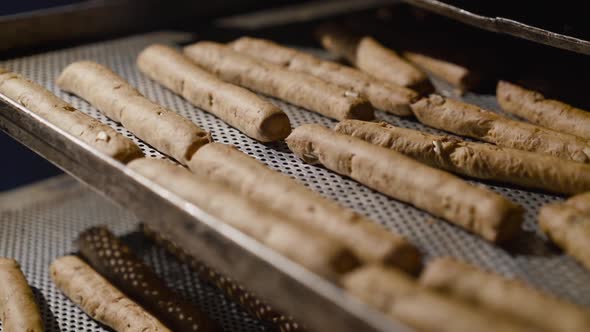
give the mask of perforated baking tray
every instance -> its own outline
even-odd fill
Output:
[[[137,143],[149,157],[164,158],[161,154],[139,140],[119,125],[109,120],[80,99],[62,92],[54,85],[54,80],[62,69],[73,60],[89,59],[107,65],[128,80],[149,98],[181,114],[211,132],[215,141],[232,144],[276,170],[285,173],[325,196],[370,217],[377,222],[406,236],[424,252],[426,259],[439,256],[450,255],[509,276],[519,277],[544,290],[582,305],[590,306],[590,274],[574,261],[547,242],[536,226],[535,217],[541,205],[561,198],[556,196],[490,183],[479,183],[526,207],[525,235],[509,248],[499,248],[424,212],[375,192],[353,181],[322,168],[305,164],[296,158],[283,143],[261,144],[247,137],[215,117],[192,106],[181,98],[143,76],[135,67],[135,57],[143,47],[155,42],[173,45],[187,41],[188,35],[176,33],[155,33],[6,61],[0,65],[22,74],[38,82],[82,111],[111,126]],[[406,330],[348,296],[338,287],[312,274],[214,219],[143,178],[129,171],[121,164],[97,154],[93,149],[78,141],[19,106],[13,104],[0,111],[0,128],[98,191],[134,213],[142,220],[173,236],[179,243],[211,266],[233,277],[283,310],[288,312],[317,331],[402,331]],[[332,127],[335,121],[279,101],[269,99],[287,113],[294,127],[307,123],[317,123]],[[433,133],[442,133],[423,126],[411,119],[403,119],[377,111],[379,119],[407,128],[415,128]],[[498,110],[493,96],[468,94],[463,99],[493,110]],[[37,263],[24,260],[28,277],[41,279],[43,271],[27,267]],[[67,246],[60,242],[52,253],[65,255]],[[45,255],[37,258],[47,265],[52,257]],[[440,91],[451,90],[439,82],[435,82]],[[70,241],[71,232],[57,241]]]

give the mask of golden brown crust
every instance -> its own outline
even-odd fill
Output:
[[[342,279],[343,288],[363,301],[420,331],[429,332],[442,332],[473,331],[484,332],[515,331],[540,331],[518,322],[477,307],[451,297],[446,297],[426,288],[421,287],[412,279],[396,270],[378,266],[366,266],[348,274]]]
[[[119,332],[172,332],[137,304],[132,301],[80,259],[74,256],[62,256],[53,261],[50,267],[51,277],[57,287],[72,301],[91,317]]]
[[[358,259],[339,242],[292,221],[289,216],[271,211],[259,204],[234,192],[229,188],[221,184],[213,182],[208,178],[190,173],[189,171],[163,160],[142,158],[131,162],[128,167],[170,190],[214,216],[240,230],[318,274],[331,279],[358,266]]]
[[[351,118],[371,120],[374,116],[371,104],[357,93],[350,91],[307,74],[287,70],[278,65],[260,61],[247,55],[239,53],[224,45],[212,42],[201,42],[185,47],[184,53],[199,66],[216,75],[223,80],[272,96],[331,118],[339,120]]]
[[[492,242],[507,240],[519,230],[522,219],[522,208],[497,194],[486,189],[472,185],[446,172],[432,168],[400,153],[371,144],[360,139],[337,133],[319,125],[308,124],[296,128],[286,140],[289,147],[298,157],[312,164],[320,164],[337,173],[350,177],[367,186],[391,197],[413,205],[445,219]]]
[[[531,122],[546,128],[561,132],[578,136],[586,139],[590,139],[590,113],[586,111],[556,100],[546,99],[542,94],[505,81],[499,81],[497,87],[496,93],[498,102],[504,111],[514,114]]]
[[[277,107],[248,90],[220,80],[216,77],[197,66],[181,53],[170,47],[158,44],[154,44],[143,50],[137,58],[137,65],[142,72],[169,89],[183,97],[194,105],[215,115],[224,121],[251,137],[262,142],[269,142],[284,139],[291,132],[291,126],[287,115]]]
[[[36,303],[31,289],[16,260],[7,258],[0,257],[0,320],[2,323],[3,331],[8,332],[42,332],[44,329],[39,309]]]
[[[416,116],[423,124],[460,135],[476,138],[505,147],[534,152],[545,153],[561,158],[590,164],[590,145],[587,141],[576,136],[557,132],[527,123],[509,119],[493,112],[482,109],[475,105],[465,103],[437,95],[432,95],[428,98],[424,98],[410,106]]]
[[[310,54],[280,45],[268,40],[247,37],[243,37],[228,44],[231,48],[239,52],[283,67],[290,70],[303,72],[350,90],[358,92],[366,97],[376,108],[401,116],[409,116],[413,114],[408,105],[417,100],[418,94],[410,89],[378,79],[356,69],[333,62],[323,60]]]
[[[122,162],[126,162],[139,157],[143,155],[139,147],[130,140],[118,133],[110,127],[76,109],[39,85],[7,70],[0,70],[0,92],[61,129],[85,142],[99,151]]]
[[[590,165],[566,160],[549,155],[501,147],[484,143],[467,142],[453,137],[432,135],[415,130],[397,127],[386,123],[379,123],[354,120],[346,120],[341,122],[335,127],[335,131],[351,136],[356,137],[376,145],[397,151],[433,167],[476,178],[493,180],[515,184],[521,186],[561,193],[579,193],[590,190]]]
[[[295,180],[270,168],[238,150],[232,146],[218,143],[214,143],[197,152],[189,165],[193,172],[229,186],[235,191],[256,201],[275,211],[288,211],[293,220],[317,231],[325,233],[347,245],[358,257],[367,262],[378,262],[394,266],[414,274],[421,265],[420,253],[412,244],[398,234],[388,231],[367,218],[330,200],[311,190]]]
[[[590,312],[573,304],[563,301],[530,287],[519,280],[506,278],[497,274],[485,271],[471,265],[457,261],[449,257],[435,259],[427,265],[420,278],[420,284],[451,296],[455,296],[474,305],[488,308],[508,317],[519,319],[535,326],[541,330],[553,331],[557,332],[564,331],[580,332],[590,330]],[[551,311],[551,315],[546,314]]]
[[[71,64],[64,69],[57,80],[57,84],[61,89],[74,94],[86,100],[100,111],[113,120],[119,122],[136,136],[160,151],[174,158],[185,165],[197,149],[211,141],[210,135],[189,120],[153,102],[146,98],[126,81],[108,68],[92,61],[80,61]]]
[[[578,209],[573,205],[558,203],[551,203],[542,207],[538,216],[538,222],[541,229],[544,232],[560,247],[568,254],[575,258],[588,269],[590,269],[590,214]]]

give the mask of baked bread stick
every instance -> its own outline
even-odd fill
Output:
[[[137,59],[138,68],[145,74],[162,85],[183,97],[195,106],[213,114],[250,137],[262,142],[270,142],[284,139],[292,131],[288,116],[277,107],[248,90],[223,81],[199,67],[182,54],[171,47],[156,44],[148,47],[140,53]]]
[[[374,265],[360,268],[346,275],[342,281],[343,286],[348,292],[357,297],[362,301],[422,332],[467,332],[476,331],[481,332],[520,331],[541,331],[510,319],[471,305],[467,303],[451,297],[446,297],[426,288],[421,287],[416,281],[394,269]]]
[[[133,300],[140,304],[174,331],[220,331],[221,329],[198,308],[192,304],[183,300],[169,288],[163,280],[148,266],[133,253],[130,248],[120,241],[108,228],[101,226],[88,229],[81,233],[76,241],[76,245],[80,252],[93,268],[118,288],[128,295]]]
[[[262,321],[267,325],[272,326],[281,332],[301,332],[306,330],[302,325],[296,322],[289,316],[277,311],[272,307],[248,291],[231,279],[219,273],[201,262],[170,240],[163,234],[155,231],[145,224],[141,224],[140,227],[144,235],[182,262],[186,264],[194,271],[198,274],[199,278],[211,284],[219,289],[229,299],[237,303],[247,312],[252,316]]]
[[[584,193],[573,196],[568,199],[563,203],[567,205],[575,208],[581,212],[585,214],[589,214],[590,216],[590,191]]]
[[[31,289],[28,284],[26,279],[21,270],[17,261],[13,259],[0,257],[0,320],[2,323],[2,328],[4,332],[40,332],[44,331],[40,312]]]
[[[139,157],[143,155],[139,147],[110,127],[76,109],[41,86],[22,77],[22,76],[0,68],[0,92],[56,126],[105,154],[122,162],[126,162]]]
[[[590,270],[590,214],[582,210],[577,209],[575,205],[565,203],[551,203],[545,205],[540,209],[538,217],[538,222],[541,229],[547,236],[567,253],[579,261],[584,266]]]
[[[403,51],[402,56],[418,67],[430,73],[434,76],[453,85],[458,91],[460,93],[470,90],[480,85],[482,81],[482,75],[460,64],[448,61],[422,53],[409,51]]]
[[[100,111],[113,120],[120,123],[135,135],[163,153],[172,157],[181,163],[186,164],[196,150],[211,140],[210,135],[189,120],[153,102],[146,98],[126,81],[108,68],[92,61],[80,61],[71,64],[64,69],[57,80],[57,85],[63,90],[74,94],[86,100]]]
[[[280,66],[293,71],[303,72],[353,91],[357,91],[369,100],[373,106],[386,112],[401,116],[408,116],[413,115],[408,105],[418,100],[418,93],[398,85],[381,80],[356,69],[333,62],[323,60],[310,54],[291,48],[285,47],[268,40],[247,37],[243,37],[229,44],[234,50]]]
[[[256,239],[310,270],[324,277],[331,279],[358,266],[358,261],[354,255],[337,241],[333,240],[322,234],[294,224],[287,216],[271,212],[262,205],[235,194],[232,190],[209,179],[191,173],[187,170],[163,160],[141,158],[127,165],[132,169],[190,202],[200,207],[205,211]]]
[[[432,91],[432,86],[429,81],[427,75],[419,69],[400,56],[393,50],[385,47],[372,37],[368,36],[356,36],[333,25],[323,25],[317,32],[320,42],[325,49],[338,56],[343,57],[349,62],[361,70],[379,79],[416,90],[423,93]]]
[[[455,296],[477,306],[488,308],[502,315],[522,320],[543,330],[558,332],[563,331],[579,332],[590,331],[590,312],[575,305],[550,296],[528,286],[519,280],[511,279],[479,269],[474,266],[447,257],[436,259],[430,262],[422,273],[420,279],[422,285],[451,296]],[[546,314],[551,311],[551,315]]]
[[[351,118],[368,120],[373,119],[374,113],[370,103],[357,92],[349,90],[304,73],[291,71],[274,64],[260,61],[252,57],[237,52],[225,45],[212,42],[201,42],[185,47],[184,53],[198,65],[228,82],[242,86],[269,96],[274,97],[334,119],[339,120]]]
[[[226,185],[236,192],[280,213],[287,211],[293,220],[317,231],[327,234],[350,247],[357,256],[366,262],[377,262],[392,265],[411,273],[417,272],[421,265],[420,253],[414,246],[401,236],[385,229],[367,218],[330,200],[311,190],[286,175],[269,168],[262,163],[241,152],[232,146],[218,143],[213,143],[197,153],[189,165],[190,169],[195,173]]]
[[[468,142],[453,137],[432,135],[415,130],[398,127],[385,123],[368,122],[356,120],[344,120],[335,127],[335,131],[364,140],[370,143],[402,153],[430,166],[472,177],[509,183],[525,187],[545,190],[553,192],[569,194],[579,193],[590,190],[590,165],[562,159],[550,155],[500,147],[491,144]]]
[[[50,267],[51,277],[57,288],[61,290],[65,296],[75,303],[87,314],[94,319],[118,332],[172,332],[137,304],[127,297],[89,266],[76,256],[64,256],[54,260]]]
[[[411,204],[432,214],[447,220],[491,242],[500,242],[511,238],[519,229],[523,219],[522,208],[494,192],[471,184],[449,173],[428,166],[395,151],[377,146],[359,139],[335,132],[319,125],[307,124],[296,128],[286,140],[290,150],[303,160],[311,164],[319,164],[339,174],[347,176],[369,187],[393,198]]]
[[[585,140],[576,136],[557,132],[524,122],[512,120],[496,113],[482,109],[475,105],[465,103],[437,95],[432,95],[411,105],[413,111],[419,121],[426,125],[456,134],[475,138],[501,146],[528,151],[549,154],[561,158],[590,164],[590,144]]]
[[[565,103],[555,100],[545,98],[542,94],[505,81],[499,81],[497,87],[496,94],[498,103],[504,111],[514,114],[531,122],[540,126],[561,132],[578,136],[586,139],[590,139],[590,113],[585,110],[579,109]]]

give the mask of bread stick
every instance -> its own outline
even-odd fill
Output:
[[[581,212],[585,214],[589,214],[590,216],[590,191],[584,193],[573,196],[568,199],[563,203],[567,205],[575,208]]]
[[[525,187],[541,189],[553,192],[571,194],[590,190],[590,165],[562,159],[550,155],[500,147],[491,144],[468,142],[453,137],[432,135],[415,130],[397,127],[386,123],[379,123],[354,120],[346,120],[339,123],[335,128],[337,132],[359,138],[373,144],[400,152],[430,166],[446,170],[455,173],[482,179],[499,181],[514,184]]]
[[[223,81],[199,67],[182,54],[171,47],[156,44],[148,47],[141,52],[137,59],[138,68],[145,74],[162,85],[183,97],[195,106],[213,114],[250,137],[262,142],[270,142],[284,139],[292,131],[288,116],[277,107],[248,90]]]
[[[74,94],[86,100],[100,111],[113,120],[120,123],[135,135],[163,153],[172,157],[181,163],[186,164],[196,150],[211,140],[210,135],[189,120],[153,102],[146,98],[126,81],[108,68],[96,63],[88,61],[80,61],[71,64],[64,69],[57,80],[57,85],[63,90]]]
[[[590,113],[585,110],[579,109],[565,103],[555,100],[545,98],[542,94],[505,81],[499,81],[497,87],[496,93],[498,102],[504,111],[514,114],[531,122],[540,126],[561,132],[578,136],[586,139],[590,139]]]
[[[391,197],[413,205],[434,215],[445,219],[492,242],[500,242],[508,239],[518,231],[522,222],[522,208],[501,196],[484,188],[472,185],[451,174],[428,166],[395,151],[377,146],[356,138],[341,134],[316,124],[309,124],[297,127],[286,140],[289,147],[298,157],[311,164],[320,164],[335,172],[349,177],[371,188]]]
[[[422,285],[439,291],[445,294],[458,297],[475,305],[491,309],[503,315],[524,321],[537,327],[541,330],[560,332],[565,331],[577,332],[590,331],[590,312],[573,304],[558,299],[543,293],[530,287],[518,280],[505,278],[499,275],[482,270],[468,264],[457,261],[449,257],[435,259],[430,262],[422,273],[420,279]],[[546,314],[551,311],[551,315]]]
[[[51,277],[57,288],[61,290],[65,296],[75,303],[92,318],[104,324],[118,332],[172,332],[137,304],[132,301],[80,259],[75,256],[64,256],[54,260],[50,267]]]
[[[481,74],[478,73],[460,64],[444,60],[440,58],[428,55],[424,53],[408,51],[403,51],[402,56],[418,67],[430,73],[434,76],[449,83],[458,89],[460,93],[470,90],[480,85],[483,80]]]
[[[174,331],[202,331],[209,332],[222,330],[207,315],[194,305],[181,299],[154,271],[135,255],[130,248],[123,243],[106,227],[102,226],[88,229],[81,233],[76,241],[76,245],[81,253],[95,270],[121,290],[144,307]]]
[[[198,274],[199,278],[211,284],[219,289],[229,299],[237,303],[247,312],[252,316],[262,321],[266,324],[273,326],[280,332],[301,332],[306,331],[305,327],[293,320],[293,318],[278,311],[260,299],[227,276],[223,275],[204,264],[177,245],[163,234],[154,230],[147,225],[141,223],[140,227],[144,235],[162,247],[182,262],[186,264],[194,271]]]
[[[347,274],[342,281],[343,287],[349,292],[364,302],[420,331],[427,332],[467,332],[476,331],[480,332],[521,331],[540,331],[513,320],[501,316],[450,297],[445,297],[419,285],[416,281],[393,269],[379,266],[366,266]]]
[[[419,252],[412,244],[398,234],[386,230],[367,218],[328,199],[310,190],[302,184],[279,172],[272,170],[263,164],[229,145],[213,143],[197,153],[189,165],[192,171],[200,175],[225,184],[238,193],[279,212],[288,211],[292,219],[308,227],[329,235],[347,245],[358,257],[367,262],[379,262],[397,267],[412,273],[417,272],[421,264]]]
[[[243,37],[229,44],[234,50],[262,60],[273,63],[290,70],[306,73],[329,82],[362,94],[369,100],[374,107],[399,116],[409,116],[413,114],[408,106],[417,100],[418,96],[416,92],[393,83],[373,77],[359,70],[329,61],[325,61],[310,54],[280,45],[268,40],[247,37]]]
[[[456,134],[475,138],[501,146],[534,152],[545,153],[561,158],[590,164],[590,145],[587,141],[576,136],[557,132],[524,122],[512,120],[496,113],[482,109],[475,105],[465,103],[437,95],[432,95],[428,98],[424,98],[410,106],[419,121],[426,125]]]
[[[44,331],[43,324],[38,306],[35,301],[34,296],[23,274],[17,261],[13,259],[0,257],[0,320],[2,323],[2,328],[4,332],[40,332]]]
[[[15,101],[34,113],[44,118],[49,122],[105,154],[122,162],[126,162],[139,157],[143,155],[139,147],[107,125],[77,110],[41,86],[22,77],[22,76],[0,68],[0,93]]]
[[[375,116],[370,103],[357,92],[349,90],[304,73],[290,71],[274,64],[260,61],[252,57],[236,52],[227,46],[212,42],[200,42],[189,46],[184,49],[185,54],[198,65],[228,82],[242,86],[285,101],[337,120],[352,118],[370,120]]]
[[[332,25],[325,25],[318,30],[318,36],[323,47],[330,52],[336,55],[343,57],[354,66],[378,79],[399,85],[414,89],[420,92],[432,92],[432,87],[426,74],[403,58],[397,54],[394,50],[386,48],[371,36],[356,36]]]
[[[590,270],[590,214],[584,212],[578,209],[573,205],[561,203],[551,203],[541,207],[538,217],[538,222],[541,229],[547,236],[567,253],[579,261],[584,266]]]
[[[231,189],[200,176],[195,175],[184,169],[163,160],[141,158],[129,164],[130,168],[172,191],[188,201],[200,207],[205,211],[238,229],[318,274],[331,279],[335,278],[340,274],[354,268],[358,265],[358,261],[354,255],[337,241],[333,240],[322,234],[294,224],[288,216],[276,214],[268,210],[263,206],[234,193]]]

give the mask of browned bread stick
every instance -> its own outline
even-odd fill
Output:
[[[337,120],[352,118],[370,120],[375,116],[370,103],[357,92],[349,90],[307,74],[290,71],[274,64],[260,61],[252,57],[237,52],[225,45],[212,42],[200,42],[189,46],[184,49],[184,53],[198,65],[228,82],[242,86],[285,101]]]
[[[89,61],[80,61],[71,64],[63,70],[57,80],[57,84],[61,89],[74,94],[86,100],[100,111],[113,120],[119,122],[135,135],[163,153],[168,155],[180,162],[186,164],[196,150],[211,140],[210,135],[186,118],[153,102],[146,98],[126,81],[108,68],[97,63]]]
[[[518,331],[541,332],[540,330],[526,325],[506,317],[497,315],[484,309],[475,307],[467,303],[451,297],[446,297],[431,290],[422,287],[414,280],[394,269],[374,265],[361,268],[349,273],[343,278],[342,283],[346,290],[366,303],[422,332],[483,332]]]
[[[198,308],[192,304],[183,300],[169,288],[161,278],[132,252],[130,248],[123,243],[111,232],[105,227],[93,227],[81,233],[76,241],[76,245],[84,257],[94,269],[134,300],[139,303],[174,331],[220,331],[220,327]]]
[[[410,89],[374,77],[359,70],[330,61],[326,61],[307,53],[283,46],[268,40],[247,37],[243,37],[228,44],[231,48],[237,51],[281,66],[290,70],[302,72],[309,74],[329,82],[360,93],[366,97],[374,107],[393,114],[403,116],[414,115],[408,106],[418,99],[418,94]]]
[[[44,331],[40,312],[31,289],[28,284],[26,279],[21,270],[17,261],[13,259],[0,257],[0,320],[2,323],[2,328],[4,332],[40,332]]]
[[[51,277],[57,288],[61,290],[65,296],[75,303],[92,318],[104,324],[118,332],[172,332],[137,304],[128,298],[88,265],[76,256],[63,256],[54,260],[50,267]]]
[[[485,271],[465,263],[457,261],[449,257],[435,259],[428,263],[420,278],[420,283],[425,286],[451,296],[456,296],[477,306],[488,308],[506,316],[522,320],[543,330],[558,332],[563,331],[579,332],[590,331],[590,311],[584,309],[568,302],[560,300],[530,287],[519,280],[506,278],[497,274]],[[551,311],[551,315],[546,314]]]
[[[143,50],[137,58],[137,65],[142,72],[184,98],[194,105],[213,114],[250,137],[262,142],[269,142],[283,139],[292,131],[288,116],[276,106],[246,89],[223,81],[206,71],[200,68],[181,53],[170,47],[158,44],[154,44]]]
[[[527,123],[513,120],[496,113],[486,110],[474,105],[432,94],[429,98],[424,98],[410,106],[419,121],[426,125],[456,134],[475,138],[501,146],[534,152],[545,153],[561,158],[590,164],[590,144],[585,140],[576,136],[558,132]]]
[[[385,47],[372,37],[368,36],[356,36],[334,25],[324,25],[318,29],[317,34],[322,45],[325,49],[334,54],[343,57],[349,62],[357,67],[361,70],[379,79],[410,88],[421,92],[432,92],[432,87],[427,76],[419,69],[400,56],[393,50]]]
[[[590,202],[590,196],[586,193],[572,198],[564,203],[559,202],[547,204],[540,209],[538,217],[538,222],[540,227],[544,233],[568,254],[574,257],[583,265],[590,270]]]
[[[449,173],[428,166],[395,151],[377,146],[359,139],[335,132],[319,125],[309,124],[297,127],[286,140],[289,147],[298,157],[311,164],[320,164],[335,172],[349,177],[367,186],[391,197],[411,204],[449,221],[492,242],[507,240],[519,231],[522,220],[522,208],[498,194],[481,187],[475,186]]]
[[[504,111],[514,114],[535,124],[557,131],[578,136],[586,139],[590,139],[590,112],[580,109],[559,101],[545,98],[542,94],[505,81],[499,81],[497,87],[496,94],[498,102]]]
[[[193,172],[229,186],[236,192],[281,213],[288,211],[293,220],[317,231],[324,233],[345,244],[363,261],[376,262],[395,266],[411,273],[417,272],[421,265],[420,252],[401,235],[386,230],[369,219],[324,197],[285,175],[269,168],[262,163],[241,152],[232,146],[218,143],[213,143],[196,153],[189,166]]]
[[[423,53],[409,51],[405,51],[401,54],[412,63],[430,73],[434,76],[451,84],[458,89],[459,94],[477,87],[481,84],[482,78],[480,74],[460,64],[452,62]]]
[[[334,279],[339,275],[356,267],[359,263],[355,256],[339,242],[323,234],[297,224],[290,219],[288,215],[275,213],[267,209],[262,205],[236,194],[232,190],[205,177],[192,174],[187,170],[163,160],[141,158],[129,164],[130,168],[171,191],[214,216],[238,229],[310,270],[326,278]]]
[[[546,154],[536,153],[520,150],[500,147],[490,144],[469,142],[448,136],[431,135],[415,130],[398,127],[385,123],[370,122],[355,120],[346,120],[341,122],[335,127],[335,131],[362,139],[373,144],[397,151],[433,167],[476,178],[493,180],[560,193],[578,193],[590,190],[590,165],[580,163],[563,159]]]
[[[139,147],[107,125],[103,124],[97,120],[77,110],[41,86],[5,69],[0,68],[0,92],[56,126],[93,147],[99,151],[120,161],[125,162],[143,156]]]
[[[240,305],[246,312],[267,324],[274,327],[281,332],[301,332],[306,330],[302,325],[296,322],[289,316],[277,311],[272,307],[264,302],[230,278],[227,277],[210,268],[189,254],[182,248],[178,246],[164,235],[151,229],[148,225],[142,224],[141,229],[146,236],[157,244],[161,246],[182,262],[186,264],[198,274],[199,278],[213,285],[223,292],[226,297]]]

